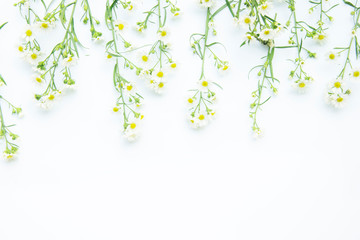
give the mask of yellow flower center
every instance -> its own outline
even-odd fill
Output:
[[[304,88],[306,86],[305,83],[302,82],[297,85],[301,88]]]
[[[42,23],[41,26],[42,28],[46,29],[50,26],[46,23]]]
[[[228,69],[228,65],[225,65],[223,68],[224,71]]]
[[[30,37],[31,35],[32,37],[32,31],[30,29],[25,32],[26,36]]]
[[[133,5],[129,5],[128,9],[130,12],[133,8]]]
[[[42,78],[38,77],[37,76],[35,80],[37,81],[35,82],[41,83],[42,82]]]
[[[164,76],[164,73],[161,71],[160,70],[157,74],[158,77],[161,78]]]
[[[321,34],[319,35],[318,36],[319,41],[320,40],[324,40],[325,39],[325,35]]]
[[[54,100],[55,98],[56,97],[52,94],[50,95],[49,95],[48,99],[50,100]]]
[[[208,82],[206,81],[202,81],[201,85],[204,87],[207,87],[208,86]]]
[[[172,67],[170,68],[176,68],[177,66],[177,64],[176,63],[172,63],[170,66]]]
[[[340,88],[341,87],[341,83],[339,82],[335,82],[334,85],[335,88]]]
[[[188,101],[188,103],[193,103],[193,99],[191,98],[189,98]]]
[[[329,53],[329,59],[334,60],[335,58],[335,54],[331,53],[330,55]]]
[[[36,55],[38,54],[33,53],[29,56],[34,60],[36,60],[38,56]]]
[[[119,30],[123,30],[124,28],[124,24],[120,23],[119,25],[118,23],[118,28]]]
[[[246,24],[250,24],[251,23],[251,19],[247,17],[247,18],[244,19],[244,21]]]
[[[119,108],[115,107],[113,109],[114,112],[118,112],[119,110]]]
[[[358,71],[354,71],[353,74],[354,77],[359,77],[360,76],[360,72]]]
[[[133,88],[133,86],[131,85],[129,85],[125,88],[129,91],[131,91]]]
[[[252,36],[250,35],[246,35],[246,37],[248,40],[252,40]]]
[[[344,100],[342,97],[339,97],[335,100],[340,103],[341,102]]]
[[[107,56],[107,59],[111,59],[112,57],[109,53]]]
[[[199,115],[198,119],[200,120],[204,120],[205,118],[206,117],[202,114],[200,115]]]
[[[270,34],[270,30],[265,30],[264,33],[265,35],[269,35]]]
[[[67,62],[71,62],[73,60],[72,57],[69,57],[67,60]]]
[[[148,56],[144,55],[142,57],[142,61],[147,62],[148,60]]]
[[[20,52],[23,52],[24,50],[23,46],[19,46],[18,49]]]
[[[266,10],[268,7],[268,5],[267,4],[263,4],[261,7],[262,10]]]
[[[164,87],[164,83],[162,82],[161,81],[158,85],[159,88],[163,88]]]
[[[163,38],[164,37],[167,35],[167,32],[163,30],[163,31],[160,32],[160,34]]]
[[[130,126],[131,129],[135,129],[136,127],[136,123],[131,123]]]

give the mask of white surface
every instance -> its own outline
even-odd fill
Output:
[[[1,1],[0,6],[1,22],[10,21],[0,33],[0,71],[9,83],[7,88],[1,90],[8,98],[22,105],[26,117],[17,122],[16,132],[21,135],[19,159],[13,162],[0,162],[0,240],[79,240],[117,239],[132,240],[152,239],[161,240],[216,240],[220,239],[269,240],[324,240],[360,240],[360,192],[359,121],[360,83],[351,83],[353,94],[344,110],[334,111],[323,102],[327,81],[341,69],[322,60],[324,53],[335,46],[346,44],[350,27],[349,8],[339,8],[334,11],[335,21],[330,30],[333,41],[318,49],[319,60],[309,62],[309,70],[317,81],[305,96],[294,93],[287,78],[291,65],[285,60],[290,57],[288,52],[278,51],[275,62],[275,72],[282,81],[279,96],[270,100],[263,108],[259,120],[265,131],[265,137],[259,141],[252,140],[248,115],[251,92],[256,85],[255,79],[247,79],[248,69],[262,62],[260,58],[265,54],[265,49],[239,48],[243,32],[233,28],[231,19],[227,13],[219,17],[217,23],[220,41],[226,45],[232,71],[220,79],[224,90],[219,92],[218,118],[205,129],[193,131],[186,122],[186,105],[184,101],[187,89],[192,88],[200,73],[200,60],[191,53],[187,42],[190,33],[203,31],[205,13],[191,1],[179,1],[184,14],[180,20],[173,23],[172,35],[175,57],[181,61],[180,68],[163,96],[157,96],[138,83],[147,102],[144,108],[146,116],[141,138],[135,143],[128,144],[122,137],[120,117],[110,112],[116,96],[112,86],[112,65],[103,60],[103,46],[97,46],[88,41],[88,30],[79,23],[79,37],[92,49],[84,53],[73,73],[79,84],[76,92],[61,99],[50,112],[41,111],[33,100],[34,89],[31,80],[31,68],[16,55],[14,46],[23,22],[11,1]],[[95,15],[103,17],[105,1],[92,1]],[[210,59],[208,70],[213,66]]]

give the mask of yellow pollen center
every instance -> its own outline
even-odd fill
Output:
[[[167,33],[166,31],[161,31],[161,33],[160,33],[162,37],[164,37],[168,34]]]
[[[46,23],[42,23],[41,26],[42,28],[46,29],[50,26]]]
[[[224,71],[228,69],[228,66],[226,64],[223,68]]]
[[[325,37],[325,35],[322,35],[322,34],[318,36],[318,38],[319,40],[323,40]]]
[[[136,124],[135,123],[131,123],[130,126],[131,129],[135,129],[136,128]]]
[[[23,46],[19,46],[18,49],[20,52],[23,52],[24,50]]]
[[[131,85],[129,85],[125,88],[129,91],[131,91],[133,88],[133,86]]]
[[[162,82],[161,81],[158,85],[159,88],[163,88],[164,87],[164,83]]]
[[[148,60],[148,56],[144,55],[142,57],[142,61],[147,62]]]
[[[341,83],[339,82],[335,82],[334,85],[335,88],[340,88],[341,87]]]
[[[67,62],[71,62],[73,60],[72,57],[69,57],[67,60]]]
[[[120,23],[118,26],[119,31],[120,30],[123,30],[124,28],[124,24]]]
[[[341,97],[339,97],[335,100],[340,103],[341,102],[343,101],[343,98]]]
[[[109,53],[107,56],[107,59],[111,59],[112,57]]]
[[[38,54],[32,53],[30,57],[34,60],[37,59],[38,56],[36,55]]]
[[[41,81],[43,80],[39,77],[35,77],[37,78],[35,80],[39,83],[43,82]]]
[[[133,5],[129,5],[128,9],[130,12],[133,8]]]
[[[32,36],[32,31],[31,30],[27,30],[25,33],[27,37],[28,35],[28,37]]]
[[[353,74],[354,77],[359,77],[360,76],[360,72],[358,71],[354,71]]]
[[[160,78],[162,78],[164,75],[165,74],[161,71],[157,73],[157,76]]]
[[[206,117],[202,114],[200,115],[199,115],[198,119],[200,120],[204,120],[205,118]]]
[[[204,87],[207,87],[208,86],[208,82],[206,81],[204,81],[200,84]]]
[[[302,82],[297,85],[301,88],[304,88],[306,86],[305,83]]]
[[[177,66],[177,64],[176,63],[172,63],[170,66],[172,67],[170,68],[176,68]]]
[[[119,108],[115,107],[113,109],[114,112],[118,112],[119,110]]]
[[[50,95],[49,95],[48,99],[50,100],[54,100],[55,98],[56,97],[52,94]]]
[[[250,24],[251,20],[250,18],[245,18],[244,21],[246,24]]]
[[[334,60],[335,58],[335,54],[331,53],[329,56],[329,59]]]
[[[270,33],[270,31],[269,30],[265,30],[264,33],[265,35],[269,35]]]
[[[268,5],[264,4],[266,5],[263,5],[261,6],[262,10],[266,10],[268,7]]]
[[[193,103],[193,99],[191,98],[189,98],[188,101],[188,103]]]

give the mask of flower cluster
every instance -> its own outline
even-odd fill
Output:
[[[334,49],[335,51],[329,53],[329,58],[332,59],[338,58],[342,53],[346,56],[344,64],[338,76],[334,80],[330,81],[327,92],[326,97],[326,101],[331,105],[337,108],[343,107],[348,97],[351,93],[351,89],[347,87],[347,83],[348,79],[352,79],[356,80],[360,79],[360,68],[353,65],[353,59],[356,58],[357,59],[360,53],[360,45],[358,41],[357,33],[359,26],[360,11],[360,7],[348,1],[344,1],[344,3],[352,8],[351,14],[353,18],[353,25],[348,46],[344,47],[339,47]]]
[[[18,135],[11,131],[11,127],[15,125],[8,125],[5,123],[4,116],[2,108],[2,103],[5,103],[10,109],[12,114],[18,115],[22,114],[22,109],[19,107],[15,106],[1,95],[0,96],[0,138],[4,140],[5,144],[5,148],[3,152],[3,158],[6,160],[11,160],[15,158],[18,151],[19,147],[14,141],[18,138]],[[0,75],[0,86],[2,86],[6,85],[5,79]],[[4,27],[6,23],[5,23],[1,25],[0,26],[0,30]]]
[[[269,100],[271,96],[267,97],[266,100],[263,100],[265,88],[269,88],[273,94],[277,94],[278,91],[275,85],[279,80],[274,76],[273,65],[273,60],[275,52],[275,39],[285,27],[276,21],[276,13],[274,17],[269,17],[272,6],[270,1],[266,0],[252,1],[254,0],[239,1],[232,5],[226,0],[228,7],[236,25],[242,26],[247,31],[245,34],[245,39],[241,45],[249,44],[254,41],[257,41],[267,48],[267,55],[262,59],[265,59],[264,63],[256,66],[250,71],[257,70],[258,83],[256,90],[252,92],[253,101],[250,105],[250,114],[249,114],[253,121],[252,125],[252,129],[256,136],[258,136],[262,133],[257,121],[257,115],[261,106]]]
[[[75,82],[71,75],[71,67],[76,64],[79,57],[78,47],[81,46],[76,34],[74,16],[76,8],[80,1],[76,0],[71,1],[61,0],[58,5],[50,9],[51,4],[48,6],[41,0],[45,10],[44,17],[41,18],[34,10],[28,0],[23,0],[14,5],[19,6],[20,11],[24,11],[23,15],[27,23],[27,27],[24,36],[25,41],[18,48],[34,67],[34,79],[36,83],[45,85],[44,92],[35,95],[35,99],[39,102],[40,106],[47,109],[51,107],[56,99],[58,99],[62,92],[62,88],[70,88],[74,86]],[[34,36],[34,27],[43,31],[47,31],[53,28],[59,20],[64,29],[64,34],[62,40],[55,44],[50,53],[47,55],[41,51],[40,45]],[[82,19],[84,23],[90,22],[90,31],[93,39],[96,40],[102,36],[101,32],[96,31],[94,23],[99,24],[99,21],[92,16],[88,0],[82,0],[81,5],[84,12]],[[62,83],[63,87],[58,87],[57,77],[58,73],[62,75]],[[66,16],[69,11],[71,16]]]
[[[143,100],[140,94],[136,91],[135,82],[129,79],[132,77],[125,77],[126,70],[134,71],[137,76],[145,81],[148,87],[157,93],[162,93],[166,85],[168,77],[177,67],[177,62],[171,57],[169,39],[170,31],[167,25],[167,16],[170,12],[174,18],[180,14],[180,9],[171,1],[157,0],[155,5],[149,10],[144,12],[145,16],[144,20],[131,23],[132,17],[127,14],[135,12],[134,6],[140,6],[136,1],[120,1],[108,0],[106,6],[106,12],[105,14],[107,27],[111,31],[112,39],[106,45],[107,58],[114,63],[114,86],[119,95],[113,111],[122,113],[124,125],[123,129],[124,135],[127,139],[131,141],[135,139],[139,133],[140,123],[144,116],[141,114],[139,109],[142,104]],[[156,40],[151,44],[137,46],[130,40],[131,36],[131,28],[128,26],[133,24],[134,28],[138,34],[143,34],[154,22],[156,25]],[[123,63],[123,70],[120,69],[120,63]]]
[[[216,2],[212,0],[207,1],[203,0],[200,0],[200,5],[206,9],[205,29],[204,33],[195,33],[191,35],[190,40],[192,51],[202,60],[201,73],[195,89],[189,90],[190,94],[187,100],[189,107],[189,121],[194,129],[205,126],[208,122],[214,118],[215,112],[214,105],[216,102],[217,96],[214,88],[222,88],[215,80],[210,77],[207,77],[205,73],[205,64],[207,56],[211,56],[214,60],[215,67],[221,71],[225,71],[228,69],[229,65],[228,61],[221,59],[215,52],[213,47],[221,43],[217,42],[209,42],[209,32],[212,28],[212,33],[216,36],[216,31],[213,27],[214,17],[227,6],[225,5],[214,11],[212,11]]]

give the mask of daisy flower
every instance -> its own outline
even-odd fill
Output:
[[[68,56],[70,57],[67,57],[62,60],[62,64],[64,67],[68,67],[73,66],[77,63],[77,58],[73,56]]]
[[[124,131],[123,132],[124,136],[127,140],[131,142],[136,140],[138,138],[140,130],[140,119],[138,118],[133,118],[126,123],[126,127]]]
[[[355,80],[359,80],[360,78],[360,68],[354,68],[350,74],[351,79]]]
[[[333,94],[328,94],[328,103],[332,105],[333,107],[338,108],[343,108],[345,104],[347,99],[347,95],[346,95],[342,93],[331,93]]]
[[[262,40],[266,41],[274,39],[275,35],[275,31],[272,29],[266,28],[264,29],[260,32],[259,36]]]
[[[211,8],[215,7],[216,3],[216,1],[214,0],[199,0],[200,5],[205,8]]]
[[[198,81],[198,87],[201,91],[205,91],[209,90],[210,84],[211,86],[212,81],[208,79],[202,78],[202,79]]]
[[[127,24],[126,22],[119,19],[118,19],[114,22],[115,26],[115,30],[120,33],[122,33],[126,28]]]
[[[41,54],[42,54],[41,52],[34,49],[34,50],[31,51],[26,53],[26,60],[32,65],[37,66],[38,62],[39,64]]]
[[[34,39],[34,35],[32,27],[29,25],[27,25],[24,30],[23,33],[23,39],[28,42],[33,40]]]

